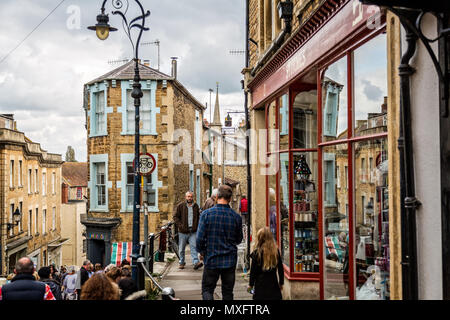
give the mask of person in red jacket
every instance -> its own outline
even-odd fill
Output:
[[[245,194],[243,194],[241,199],[239,208],[240,212],[243,222],[243,224],[247,224],[248,222],[248,202]]]

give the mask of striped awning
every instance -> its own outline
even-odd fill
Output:
[[[111,250],[111,264],[113,264],[117,266],[119,266],[123,260],[124,259],[128,260],[131,264],[131,259],[130,255],[132,254],[132,242],[114,242],[116,243],[112,243]]]

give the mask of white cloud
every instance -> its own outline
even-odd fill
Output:
[[[118,28],[106,41],[99,41],[93,32],[85,29],[96,22],[96,16],[100,11],[100,1],[79,0],[75,1],[66,1],[0,64],[0,112],[15,114],[19,129],[49,152],[64,154],[68,145],[73,145],[78,161],[86,161],[86,136],[84,112],[82,108],[84,84],[118,66],[108,64],[108,60],[132,58],[130,43],[121,27],[120,18],[111,14],[110,0],[107,5],[111,24]],[[143,34],[142,42],[160,39],[161,71],[170,74],[170,56],[180,56],[178,75],[180,81],[202,103],[209,102],[208,88],[215,88],[216,81],[220,81],[220,100],[223,118],[227,109],[243,108],[243,94],[240,87],[241,71],[244,64],[244,57],[230,55],[228,50],[244,48],[244,2],[237,0],[222,1],[218,0],[178,0],[153,2],[142,1],[152,15],[147,21],[150,31]],[[21,42],[60,2],[56,0],[3,0],[0,6],[0,61]],[[74,5],[80,7],[80,29],[70,29],[66,26],[69,15],[67,8]],[[157,66],[157,51],[155,46],[148,45],[140,47],[140,59],[151,59],[152,68]],[[134,2],[130,1],[130,15],[137,12],[132,7]]]

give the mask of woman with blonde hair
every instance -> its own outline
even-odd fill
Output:
[[[280,254],[272,233],[268,227],[265,227],[258,230],[255,248],[251,255],[252,262],[251,263],[249,287],[248,286],[249,293],[253,288],[254,290],[253,300],[282,300],[282,289],[284,282],[284,272]]]

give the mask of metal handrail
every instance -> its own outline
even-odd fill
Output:
[[[156,280],[150,273],[145,266],[145,263],[143,262],[138,262],[138,263],[147,275],[151,280],[153,284],[157,286],[161,293],[162,294],[164,294],[162,298],[167,297],[171,300],[176,300],[175,297],[175,293],[173,289],[169,287],[162,288]]]

